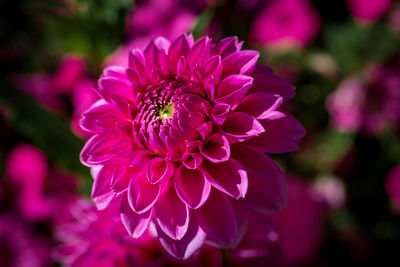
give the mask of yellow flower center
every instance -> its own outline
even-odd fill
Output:
[[[159,118],[162,119],[167,119],[173,116],[174,110],[175,112],[173,105],[174,104],[169,104],[160,109],[159,114]]]

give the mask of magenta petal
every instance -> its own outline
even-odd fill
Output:
[[[225,58],[227,56],[240,50],[243,42],[239,42],[237,37],[235,36],[233,37],[228,37],[223,39],[214,46],[212,51],[213,53],[214,54],[219,55],[222,57],[220,58]]]
[[[203,139],[206,139],[210,133],[211,133],[213,129],[212,122],[208,121],[208,122],[203,123],[199,126],[197,130],[200,134]]]
[[[111,189],[114,191],[119,192],[123,191],[128,188],[129,184],[135,175],[138,171],[138,169],[130,167],[127,161],[119,163],[121,164],[112,166],[115,170],[112,176],[111,181]]]
[[[160,69],[159,62],[160,52],[156,45],[155,45],[154,41],[150,41],[144,50],[144,55],[146,62],[146,69],[150,72],[151,70]]]
[[[276,119],[278,114],[282,117],[285,115],[278,111],[277,110],[281,105],[283,101],[282,97],[276,94],[266,93],[256,92],[258,93],[253,93],[246,96],[241,102],[235,111],[239,111],[247,113],[253,116],[258,120],[269,119]]]
[[[229,160],[224,162],[215,164],[207,161],[204,161],[201,168],[206,172],[206,177],[209,182],[216,188],[232,197],[236,198],[243,197],[246,195],[248,184],[247,172],[241,165],[239,162],[234,159],[230,158]]]
[[[121,207],[120,211],[121,217],[122,222],[131,237],[135,238],[139,238],[144,232],[147,228],[153,216],[153,209],[148,210],[148,211],[141,214],[138,214],[134,212],[131,208],[127,198],[125,194],[121,202]]]
[[[227,139],[224,135],[217,133],[213,133],[215,134],[210,135],[201,146],[199,146],[200,153],[206,158],[212,162],[216,163],[226,161],[229,159],[230,155],[230,147],[229,143]]]
[[[177,169],[175,174],[174,181],[174,185],[177,193],[181,200],[185,203],[191,208],[196,209],[200,207],[204,204],[208,197],[211,189],[211,185],[205,178],[204,174],[198,170],[191,170],[182,166]]]
[[[267,92],[279,95],[283,97],[284,101],[287,101],[294,97],[295,93],[295,87],[287,81],[282,78],[278,76],[273,74],[269,69],[267,70],[261,67],[257,66],[254,71],[251,75],[254,79],[253,83],[253,87],[248,92]]]
[[[301,139],[305,136],[306,132],[304,128],[294,117],[289,114],[285,114],[285,117],[280,118],[275,120],[265,121],[262,122],[263,127],[265,128],[265,132],[256,138],[248,141],[245,143],[268,153],[285,153],[297,150],[299,150],[298,145]]]
[[[203,76],[206,77],[209,75],[214,74],[220,69],[221,63],[221,56],[217,55],[215,55],[205,62],[204,66],[203,67]]]
[[[157,224],[156,229],[157,235],[163,247],[172,255],[177,258],[184,260],[188,259],[192,255],[202,246],[206,237],[204,231],[200,228],[195,216],[190,216],[192,217],[189,224],[186,234],[180,240],[176,240],[172,239],[163,232]]]
[[[129,185],[128,190],[128,198],[131,208],[136,212],[140,214],[144,213],[150,209],[154,205],[158,198],[162,187],[158,184],[150,184],[144,172],[140,172],[132,179]]]
[[[203,157],[201,154],[197,153],[192,153],[184,152],[182,155],[181,159],[182,163],[186,168],[191,169],[195,169],[199,167],[202,163],[203,161]]]
[[[182,56],[186,56],[191,46],[188,36],[186,34],[182,34],[173,41],[170,46],[168,51],[168,55],[173,65],[176,66],[181,57]]]
[[[152,159],[148,165],[147,170],[147,177],[150,183],[154,184],[166,179],[170,178],[174,173],[175,169],[174,165],[168,160],[163,159],[158,157]]]
[[[104,68],[103,75],[105,76],[114,77],[120,79],[126,79],[125,73],[126,69],[125,67],[119,66],[110,66],[105,69]]]
[[[231,112],[227,117],[223,125],[222,126],[222,130],[224,134],[227,138],[230,143],[234,143],[241,142],[251,139],[265,131],[264,130],[263,125],[256,119],[252,116],[246,113],[242,112]]]
[[[248,91],[252,85],[253,79],[252,77],[245,75],[241,75],[235,74],[229,76],[222,80],[218,87],[217,86],[215,103],[224,103],[230,105],[234,109],[241,101]]]
[[[94,134],[88,141],[85,145],[81,152],[80,157],[81,162],[86,166],[90,167],[98,165],[99,163],[103,163],[108,160],[112,158],[114,155],[112,151],[112,147],[120,140],[116,140],[116,139],[104,134]]]
[[[197,62],[200,57],[207,57],[208,55],[208,48],[210,40],[208,37],[204,36],[202,37],[194,43],[187,56],[188,62],[190,66],[194,65],[196,63],[200,63],[202,62]]]
[[[212,190],[206,203],[200,208],[192,212],[196,214],[196,217],[202,230],[206,233],[208,242],[212,245],[222,248],[236,248],[242,237],[242,226],[238,223],[246,223],[245,218],[240,218],[239,221],[237,216],[229,198],[222,193],[216,190]]]
[[[275,164],[275,162],[264,153],[255,149],[241,145],[234,145],[232,148],[232,156],[238,160],[247,171],[249,182],[248,192],[245,199],[239,200],[244,203],[246,208],[257,212],[268,213],[274,213],[280,211],[287,203],[287,186],[285,180],[283,171]]]
[[[125,80],[118,79],[113,77],[101,77],[99,81],[99,91],[103,94],[107,96],[112,98],[114,95],[128,99],[132,101],[134,101],[133,90],[132,86],[128,83],[127,79]]]
[[[155,157],[155,154],[147,150],[138,150],[133,153],[130,159],[129,165],[132,167],[138,168],[142,168],[146,166],[147,166],[148,162],[154,157]]]
[[[159,200],[156,207],[156,215],[155,215],[157,223],[166,235],[175,240],[179,240],[184,236],[187,231],[189,222],[189,210],[187,206],[179,199],[175,190],[174,186],[171,185],[165,193]]]
[[[256,65],[259,56],[259,52],[254,50],[242,50],[233,53],[224,58],[222,62],[223,68],[222,72],[224,77],[225,77],[231,74],[248,74],[252,72]]]
[[[129,53],[129,67],[133,68],[135,70],[139,73],[144,74],[146,73],[145,64],[145,59],[142,52],[136,48]]]
[[[113,114],[118,114],[118,113],[114,106],[109,104],[102,99],[94,103],[87,111],[82,114],[82,117],[80,121],[80,125],[83,129],[92,133],[98,133],[102,131],[98,124],[98,118],[106,115]]]
[[[105,209],[114,198],[116,193],[112,191],[110,185],[110,181],[114,171],[114,169],[109,167],[110,166],[106,165],[100,168],[98,167],[92,167],[92,176],[94,177],[94,181],[91,194],[92,199],[98,209],[101,210]]]
[[[222,125],[224,122],[229,113],[230,109],[230,105],[223,103],[219,103],[215,105],[214,105],[211,111],[211,116],[214,122],[219,125]]]

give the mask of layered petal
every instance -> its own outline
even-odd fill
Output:
[[[248,175],[248,182],[249,184],[246,198],[240,200],[244,205],[247,208],[254,211],[268,214],[280,211],[287,203],[287,185],[285,180],[283,171],[275,164],[273,160],[264,153],[256,149],[244,146],[245,145],[234,145],[232,148],[232,157],[236,158],[246,170]]]
[[[245,197],[247,191],[248,185],[247,171],[241,166],[241,164],[231,157],[228,161],[222,162],[217,164],[205,161],[202,166],[202,170],[204,170],[206,174],[207,179],[214,187],[223,192],[234,198]]]
[[[116,194],[113,190],[112,192],[110,185],[110,181],[114,171],[114,166],[107,165],[105,166],[93,167],[91,171],[93,178],[94,176],[94,181],[91,194],[92,199],[98,209],[101,210],[105,209],[113,199]]]
[[[231,112],[227,117],[224,123],[221,128],[224,134],[227,138],[230,143],[242,142],[253,138],[264,132],[264,128],[262,124],[258,120],[252,116],[246,113],[242,112]]]
[[[281,105],[283,101],[283,99],[280,95],[260,92],[256,92],[246,96],[237,108],[236,111],[244,112],[249,114],[253,116],[258,120],[264,120],[266,119],[271,120],[279,118],[284,116],[284,114],[277,110]]]
[[[144,232],[147,228],[154,214],[154,209],[151,209],[141,214],[136,213],[132,210],[127,197],[126,193],[121,201],[121,207],[120,211],[121,217],[122,222],[131,237],[135,238],[139,238]]]
[[[149,210],[156,202],[159,197],[161,189],[160,184],[151,184],[147,179],[145,171],[141,171],[132,178],[128,188],[128,198],[131,208],[136,212],[140,214],[145,212]]]
[[[198,170],[194,170],[188,169],[182,166],[177,169],[175,174],[174,181],[174,185],[177,193],[180,199],[188,206],[193,209],[196,209],[202,206],[207,200],[211,189],[211,185],[202,172]]]
[[[285,116],[281,118],[262,122],[262,126],[265,128],[265,132],[264,132],[258,136],[260,137],[250,140],[245,143],[261,150],[267,153],[285,153],[293,151],[299,150],[299,143],[301,139],[305,136],[306,132],[304,128],[294,117],[289,114],[285,113]]]
[[[222,62],[223,66],[222,74],[224,78],[225,77],[231,74],[248,74],[252,72],[256,65],[259,56],[259,52],[252,50],[242,50],[230,54],[224,58]]]
[[[191,216],[192,217],[189,224],[185,235],[179,240],[175,240],[171,238],[162,231],[158,225],[155,226],[155,230],[160,241],[162,245],[169,253],[177,258],[184,260],[188,259],[192,255],[202,246],[205,240],[206,236],[205,232],[201,229],[195,217]]]
[[[181,201],[176,192],[174,186],[171,185],[165,193],[160,199],[157,204],[156,209],[156,221],[159,226],[166,235],[175,240],[179,240],[183,238],[188,229],[189,221],[189,208]]]
[[[230,147],[229,143],[227,139],[224,135],[217,133],[210,135],[199,148],[201,154],[210,161],[215,163],[227,161],[229,159],[230,155]]]
[[[196,214],[196,217],[201,228],[206,234],[208,243],[221,248],[234,248],[238,245],[242,238],[247,226],[247,219],[245,216],[239,217],[243,213],[238,212],[240,208],[233,207],[231,201],[222,193],[213,189],[206,203],[200,208],[192,212]]]

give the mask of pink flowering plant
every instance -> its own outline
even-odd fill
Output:
[[[297,150],[299,141],[305,134],[304,128],[288,113],[281,108],[282,104],[294,96],[294,86],[273,74],[272,70],[257,63],[259,52],[252,50],[241,50],[242,44],[236,37],[229,37],[215,43],[208,37],[203,37],[195,42],[192,35],[183,34],[170,42],[162,37],[149,42],[144,50],[133,50],[129,56],[129,66],[112,66],[105,69],[98,82],[97,92],[102,98],[85,112],[81,121],[82,128],[93,133],[80,154],[82,163],[91,167],[94,180],[92,198],[99,209],[104,209],[112,202],[121,199],[121,219],[130,235],[137,238],[149,227],[154,231],[167,251],[179,258],[187,259],[205,242],[221,248],[236,248],[245,232],[247,224],[246,210],[267,213],[277,212],[286,205],[287,191],[282,171],[266,153],[284,153]]]
[[[124,0],[102,1],[83,0],[39,1],[20,0],[0,2],[0,266],[128,267],[139,266],[214,266],[218,267],[253,266],[397,266],[400,237],[398,184],[400,156],[400,4],[398,0],[354,0],[332,1],[297,0]]]

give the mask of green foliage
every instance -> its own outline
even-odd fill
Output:
[[[398,36],[384,25],[379,23],[362,27],[353,23],[332,23],[325,28],[323,38],[327,51],[335,58],[338,63],[342,73],[349,73],[361,68],[369,61],[376,61],[383,62],[390,58],[398,49],[400,42],[400,40]]]
[[[7,117],[8,123],[12,125],[17,133],[26,138],[47,154],[49,158],[53,160],[60,166],[75,173],[79,173],[88,177],[88,168],[82,165],[79,161],[79,153],[85,143],[73,134],[70,129],[68,121],[64,118],[55,115],[45,110],[41,107],[32,99],[23,93],[12,88],[9,84],[1,78],[0,83],[2,87],[0,90],[0,105],[4,107],[9,115]]]

